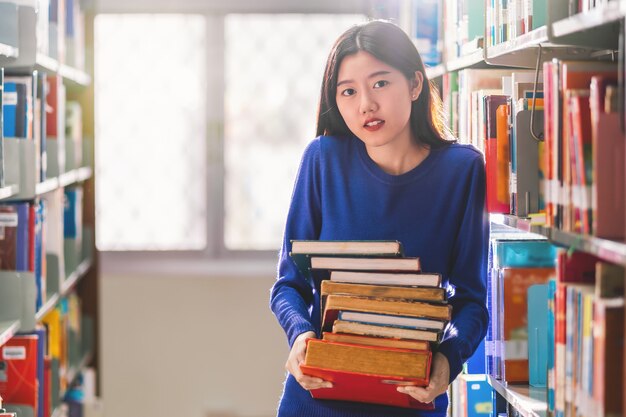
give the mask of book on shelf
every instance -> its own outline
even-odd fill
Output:
[[[391,299],[414,300],[441,302],[445,301],[446,297],[445,290],[439,287],[411,287],[395,285],[378,285],[338,282],[332,281],[332,275],[335,271],[331,272],[331,280],[324,280],[321,284],[321,295],[324,296],[330,294],[341,294],[365,297],[374,297]]]
[[[321,378],[332,383],[334,387],[311,390],[311,394],[314,398],[364,402],[411,408],[432,409],[435,405],[421,403],[406,394],[399,393],[396,388],[401,385],[427,385],[430,377],[431,352],[415,350],[346,344],[314,339],[308,339],[304,363],[300,367],[305,374]]]
[[[591,228],[596,236],[603,238],[623,241],[626,230],[626,183],[625,178],[626,137],[620,126],[620,116],[617,106],[611,96],[617,97],[616,86],[617,82],[616,78],[595,76],[591,78],[590,91],[590,104],[592,155],[592,174]]]
[[[369,346],[387,347],[417,350],[430,350],[430,342],[418,340],[368,336],[343,333],[323,332],[322,336],[322,340],[326,340],[332,342],[355,344]]]
[[[35,414],[38,406],[38,380],[37,376],[38,354],[38,337],[35,335],[16,335],[0,347],[0,362],[4,371],[4,377],[0,379],[0,394],[4,401],[4,407],[11,411],[18,407],[27,407],[32,408],[32,412]]]

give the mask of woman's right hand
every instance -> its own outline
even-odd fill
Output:
[[[309,390],[321,388],[331,388],[333,384],[320,378],[304,375],[301,371],[299,365],[304,361],[306,350],[306,340],[310,338],[315,338],[316,334],[312,331],[308,331],[299,335],[294,342],[285,365],[285,369],[292,374],[297,381],[305,390]]]

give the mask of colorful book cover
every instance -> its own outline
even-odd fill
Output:
[[[3,398],[5,405],[18,405],[31,407],[33,410],[37,410],[39,389],[37,375],[38,370],[37,366],[38,362],[38,339],[36,335],[17,335],[12,338],[4,345],[0,347],[0,360],[3,364],[4,373],[0,373],[0,395]]]
[[[3,134],[3,138],[11,138],[16,137],[16,118],[18,99],[17,84],[14,82],[9,82],[5,80],[4,84],[4,88],[2,96]]]
[[[554,268],[504,268],[501,272],[503,301],[502,320],[501,324],[504,348],[503,363],[503,379],[509,382],[529,382],[528,343],[528,302],[527,293],[529,288],[534,285],[546,283],[557,274]]]

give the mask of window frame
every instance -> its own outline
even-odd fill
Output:
[[[238,276],[266,276],[269,271],[274,273],[280,247],[273,250],[244,250],[227,248],[224,241],[225,197],[225,169],[224,146],[225,107],[224,102],[225,86],[225,17],[230,14],[257,14],[261,13],[274,14],[362,14],[367,16],[371,6],[369,0],[363,1],[355,0],[338,5],[331,0],[325,0],[315,5],[278,1],[265,7],[256,4],[242,5],[245,1],[234,2],[230,8],[193,10],[195,9],[166,10],[148,6],[146,10],[125,10],[121,7],[100,11],[100,14],[202,14],[206,20],[207,49],[205,54],[207,75],[206,92],[207,119],[206,140],[206,180],[207,190],[206,247],[201,250],[123,250],[119,251],[99,250],[104,272],[121,274],[127,272],[138,272],[153,275],[170,275],[174,270],[180,275],[205,275],[212,272],[225,276],[234,274]]]

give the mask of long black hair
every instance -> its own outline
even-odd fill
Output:
[[[343,59],[360,51],[365,51],[386,64],[400,71],[411,83],[415,81],[415,72],[420,70],[424,79],[421,93],[416,101],[412,102],[410,121],[411,132],[419,143],[435,148],[441,147],[454,142],[445,123],[441,101],[434,87],[426,77],[423,63],[417,50],[410,38],[397,26],[387,21],[376,20],[354,26],[349,29],[340,36],[334,45],[328,58],[322,83],[317,125],[317,135],[328,135],[347,136],[352,134],[341,116],[336,103],[337,80],[339,68]]]

